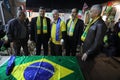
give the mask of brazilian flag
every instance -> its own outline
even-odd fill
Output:
[[[77,57],[69,56],[70,57],[66,56],[16,56],[15,63],[15,64],[14,68],[9,76],[6,75],[7,62],[0,67],[0,80],[84,80],[84,78],[81,71],[80,67],[76,58]]]

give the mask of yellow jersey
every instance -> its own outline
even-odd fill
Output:
[[[59,45],[60,45],[60,41],[62,38],[62,32],[65,31],[66,31],[66,27],[65,22],[61,20],[60,25],[59,38],[58,42],[57,40],[56,42],[56,24],[58,24],[54,22],[53,24],[52,22],[51,33],[51,40],[54,44]]]

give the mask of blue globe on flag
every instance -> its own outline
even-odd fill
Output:
[[[35,63],[34,63],[27,67],[24,72],[24,76],[25,80],[49,80],[54,74],[54,68],[50,63],[44,62],[37,62]]]

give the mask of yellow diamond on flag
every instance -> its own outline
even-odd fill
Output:
[[[30,74],[31,74],[28,70],[26,73],[26,71],[29,67],[29,70],[32,70],[30,68],[32,68],[33,72],[32,73],[34,74],[39,73],[37,72],[35,73],[33,68],[37,68],[38,70],[40,74],[42,72],[40,71],[39,70],[42,69],[48,71],[52,74],[54,74],[50,77],[51,78],[47,80],[60,80],[60,79],[65,77],[69,75],[74,72],[74,71],[65,67],[55,63],[51,61],[44,58],[43,58],[39,60],[37,60],[30,62],[15,66],[12,72],[12,75],[18,80],[30,80],[30,79],[26,79],[25,76],[27,73],[29,77],[33,77],[29,75]],[[41,62],[47,63],[51,65],[52,67],[53,65],[54,70],[55,71],[53,71],[41,66],[42,67],[38,66],[32,64],[38,63],[42,63]],[[42,76],[45,77],[47,76]],[[35,80],[33,78],[32,79]]]

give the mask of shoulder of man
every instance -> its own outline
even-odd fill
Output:
[[[13,24],[18,22],[16,18],[14,18],[10,20],[9,19],[8,24]]]
[[[12,18],[14,19],[10,19],[8,22],[8,23],[16,21],[16,18]]]
[[[83,20],[78,18],[78,21],[82,23],[84,23]]]
[[[30,20],[33,21],[37,20],[37,17],[34,17]]]
[[[71,20],[69,19],[71,18],[67,19],[67,21]]]
[[[78,19],[78,22],[77,22],[80,26],[78,27],[83,26],[84,28],[84,21],[82,19]]]
[[[50,21],[50,18],[46,17],[44,17],[48,20],[46,21]]]
[[[104,28],[105,31],[107,28],[106,24],[105,23],[102,19],[97,19],[99,20],[95,22],[95,24],[97,27]]]
[[[66,23],[69,23],[67,22],[71,19],[70,18],[66,20]]]
[[[102,18],[99,18],[96,22],[96,24],[105,24],[105,23]]]

